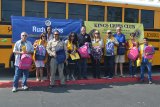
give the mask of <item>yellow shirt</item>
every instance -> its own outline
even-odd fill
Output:
[[[67,49],[67,50],[76,51],[77,49],[76,45],[75,45],[71,42],[68,41],[66,45]]]
[[[36,48],[35,47],[38,45],[43,45],[46,49],[47,43],[47,41],[44,41],[44,42],[40,39],[38,40],[36,40],[33,45],[34,47],[34,50],[33,59],[35,62],[35,58]],[[47,62],[47,58],[48,54],[46,54],[46,57],[44,62],[46,63]]]
[[[133,47],[133,43],[131,39],[129,39],[128,42],[128,49],[132,48]],[[138,40],[134,40],[135,43],[136,41],[136,46],[138,49],[138,44],[139,44]]]

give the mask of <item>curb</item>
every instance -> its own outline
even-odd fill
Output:
[[[117,78],[109,79],[104,78],[100,79],[91,79],[83,80],[67,81],[66,84],[69,85],[82,85],[97,84],[105,84],[120,83],[138,83],[140,82],[140,78],[138,77],[130,78],[132,77],[119,78],[121,77],[115,77]],[[44,82],[37,82],[34,80],[28,80],[28,86],[31,87],[39,87],[43,86],[44,87],[49,86],[49,80],[45,80]],[[12,81],[3,81],[5,82],[0,82],[0,88],[11,88],[13,83]],[[160,76],[152,76],[153,81],[160,81]],[[56,82],[56,85],[59,85],[60,83],[60,82],[58,79]],[[148,81],[146,77],[145,79],[147,81]],[[20,80],[19,85],[21,82]]]

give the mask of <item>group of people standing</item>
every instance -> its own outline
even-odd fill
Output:
[[[121,27],[116,27],[116,32],[114,35],[111,30],[106,30],[106,35],[102,38],[98,30],[93,30],[92,36],[86,33],[85,25],[81,27],[81,32],[78,36],[76,33],[72,32],[69,34],[68,39],[64,41],[60,39],[59,32],[57,30],[52,33],[52,29],[50,26],[46,28],[46,32],[41,34],[39,39],[35,41],[33,45],[27,39],[28,34],[25,32],[21,32],[21,39],[15,43],[13,51],[15,55],[15,73],[13,83],[13,87],[12,92],[16,92],[18,87],[18,83],[21,73],[23,73],[22,87],[24,90],[28,90],[27,81],[29,71],[25,69],[20,69],[19,64],[21,60],[21,56],[24,54],[32,54],[33,58],[36,68],[36,81],[43,81],[43,71],[46,64],[47,71],[47,78],[50,79],[50,83],[49,87],[51,88],[55,86],[56,72],[58,68],[61,86],[65,85],[66,80],[84,79],[88,79],[87,68],[87,59],[90,58],[94,68],[93,71],[93,78],[101,78],[100,69],[101,60],[104,55],[104,65],[105,67],[104,76],[111,80],[115,74],[116,77],[118,75],[117,70],[118,64],[120,64],[120,76],[124,78],[123,69],[123,64],[125,61],[125,57],[126,49],[130,50],[131,48],[136,47],[139,51],[139,57],[134,61],[129,59],[129,67],[130,73],[132,77],[137,76],[135,75],[137,64],[137,60],[140,59],[141,67],[141,81],[144,81],[144,69],[146,65],[148,69],[149,79],[149,83],[152,83],[151,72],[151,59],[144,58],[145,54],[154,54],[154,47],[152,52],[148,53],[144,53],[144,48],[149,45],[148,42],[148,38],[144,38],[144,44],[139,46],[139,42],[135,37],[135,33],[130,33],[130,38],[127,42],[125,36],[121,31]],[[90,56],[81,57],[85,55],[82,55],[79,49],[82,48],[87,50],[85,54]],[[42,50],[43,57],[38,57],[37,49]],[[66,75],[64,75],[64,70],[65,72]],[[25,51],[24,49],[25,46]]]

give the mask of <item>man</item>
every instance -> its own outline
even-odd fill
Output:
[[[114,34],[114,36],[117,40],[119,44],[117,48],[117,55],[115,57],[115,75],[117,75],[117,68],[119,62],[120,64],[120,76],[123,77],[124,77],[123,72],[123,64],[125,61],[125,45],[126,41],[125,36],[126,35],[122,34],[121,29],[121,27],[117,27],[116,30],[116,32],[118,33]]]
[[[66,46],[64,42],[60,40],[59,36],[59,32],[57,31],[55,31],[54,34],[54,38],[48,42],[46,49],[48,53],[51,58],[50,63],[50,69],[51,75],[50,80],[50,84],[49,88],[51,88],[55,86],[55,75],[58,67],[59,77],[60,75],[61,84],[62,86],[65,85],[65,78],[63,72],[64,67],[64,63],[66,60],[68,58],[66,57],[66,59],[64,59],[64,61],[60,63],[59,64],[57,58],[58,56],[57,51],[62,50],[66,51],[65,52],[65,57],[66,55],[67,56],[67,53]]]
[[[114,64],[115,60],[114,62],[115,58],[115,53],[116,55],[115,50],[115,46],[118,46],[119,43],[118,42],[116,39],[116,38],[113,37],[111,30],[107,30],[107,34],[105,35],[108,36],[104,38],[105,45],[104,48],[105,46],[104,50],[104,54],[105,52],[104,57],[105,71],[105,77],[108,75],[109,78],[107,79],[112,79],[112,78],[114,74],[114,68],[115,62]]]
[[[18,40],[15,44],[13,51],[13,52],[15,55],[15,73],[13,83],[13,87],[12,92],[16,92],[17,91],[19,79],[21,75],[22,72],[23,74],[22,85],[22,89],[26,90],[28,89],[27,82],[28,77],[29,73],[28,69],[26,70],[19,69],[19,66],[22,54],[32,54],[34,51],[34,49],[30,41],[27,41],[28,34],[26,32],[22,32],[21,35],[21,40]]]
[[[78,36],[78,46],[81,47],[82,46],[87,42],[90,44],[91,43],[91,39],[89,35],[86,33],[86,29],[85,26],[82,26],[81,28],[81,32]],[[87,59],[85,58],[81,58],[79,62],[79,68],[78,66],[79,70],[78,75],[78,79],[81,79],[81,75],[84,79],[87,79]]]
[[[152,45],[149,45],[148,42],[148,38],[144,38],[143,41],[144,39],[144,44],[143,44],[139,46],[140,56],[141,68],[140,66],[141,72],[141,80],[143,83],[144,79],[144,71],[146,66],[148,70],[148,76],[149,84],[152,84],[152,59],[148,59],[144,57],[148,55],[153,55],[155,51],[153,47],[152,52],[145,53],[144,51],[146,47],[147,46],[151,46],[152,48]]]

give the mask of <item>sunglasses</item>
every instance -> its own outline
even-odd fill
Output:
[[[60,35],[58,34],[53,34],[56,35]]]
[[[113,34],[110,32],[106,33],[109,34]]]
[[[28,36],[26,35],[21,35],[26,37]]]
[[[41,37],[45,37],[47,36],[43,36]]]
[[[97,32],[96,32],[95,34],[101,34]]]

